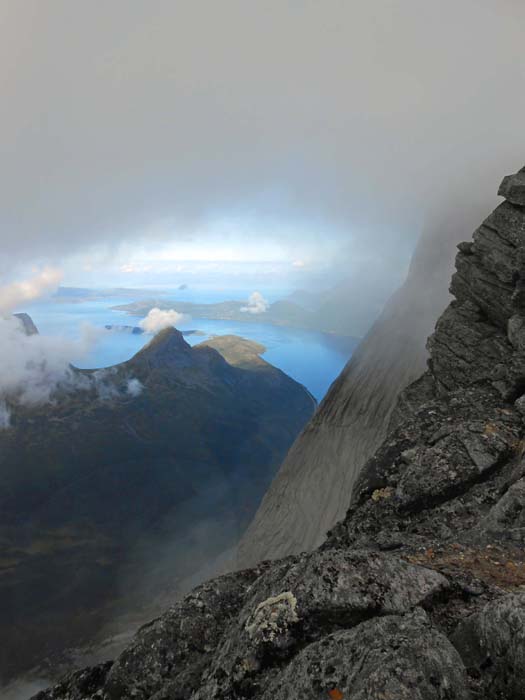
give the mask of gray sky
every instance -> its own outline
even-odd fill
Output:
[[[67,282],[101,269],[104,284],[118,268],[135,284],[137,261],[145,261],[143,276],[162,261],[167,269],[183,260],[269,260],[312,271],[343,258],[350,271],[380,256],[395,278],[406,265],[417,236],[445,208],[451,193],[492,209],[499,180],[525,163],[525,4],[520,0],[305,0],[251,1],[75,0],[0,0],[0,273],[6,281],[18,273],[17,265],[50,264],[66,268]]]

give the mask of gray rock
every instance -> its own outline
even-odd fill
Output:
[[[525,666],[525,594],[510,594],[490,603],[479,613],[471,616],[460,624],[452,636],[452,640],[470,673],[482,678],[486,700],[503,698],[507,700],[523,700],[525,696],[525,684],[523,680],[523,670]]]
[[[103,664],[68,674],[65,678],[54,687],[36,694],[31,700],[105,700],[103,687],[112,663],[108,662]]]
[[[511,451],[516,435],[500,425],[491,427],[489,421],[470,423],[466,427],[458,426],[455,431],[430,446],[421,446],[412,461],[403,472],[397,484],[396,493],[400,506],[407,508],[419,508],[423,505],[429,505],[444,500],[451,495],[458,495],[487,471],[493,468]]]
[[[504,197],[513,204],[525,206],[525,172],[521,171],[513,175],[506,176],[501,183],[498,193],[500,196]]]
[[[255,569],[217,578],[198,587],[182,601],[169,610],[160,618],[143,627],[137,634],[133,642],[116,661],[110,671],[104,687],[108,697],[112,699],[133,697],[139,700],[150,698],[168,683],[174,684],[184,680],[184,697],[189,697],[193,688],[199,681],[202,668],[216,647],[227,622],[238,613],[251,586],[264,569]],[[183,679],[177,677],[182,674]]]
[[[432,628],[423,611],[404,617],[389,616],[363,623],[351,630],[334,633],[302,651],[274,681],[263,695],[261,700],[315,700],[319,699],[384,700],[388,698],[414,700],[468,700],[470,696],[464,667],[458,654],[446,637]]]
[[[525,527],[525,478],[522,478],[511,486],[498,502],[492,508],[482,523],[483,527],[492,530],[497,530],[507,531],[512,529]]]
[[[512,352],[512,347],[501,330],[490,323],[474,302],[467,300],[461,303],[454,303],[445,311],[438,321],[434,334],[429,338],[428,345],[432,360],[432,372],[440,388],[446,391],[452,391],[460,387],[465,387],[484,381],[488,382],[494,380],[494,368],[501,364],[505,370],[504,379],[507,375],[507,369]]]
[[[517,411],[523,416],[525,416],[525,395],[521,395],[515,402],[514,405]]]
[[[370,617],[408,612],[417,606],[428,604],[447,590],[448,582],[444,577],[432,570],[411,565],[397,557],[383,554],[332,550],[314,553],[287,560],[272,568],[255,583],[250,597],[218,649],[201,689],[195,696],[196,700],[231,697],[250,697],[262,691],[272,674],[286,659],[290,658],[305,644],[337,629],[352,627]]]
[[[525,350],[525,317],[516,314],[510,318],[508,324],[508,337],[513,347],[519,350]]]

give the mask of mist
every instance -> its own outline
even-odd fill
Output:
[[[382,260],[388,268],[384,297],[398,284],[419,236],[437,211],[446,209],[451,195],[492,203],[494,181],[521,166],[525,104],[522,40],[525,28],[525,7],[514,1],[465,0],[423,4],[418,0],[379,0],[373,3],[293,1],[256,4],[227,0],[219,4],[202,2],[114,2],[102,12],[99,4],[72,5],[64,0],[43,4],[35,1],[3,4],[1,11],[0,76],[4,98],[0,137],[3,165],[0,176],[0,257],[5,275],[36,261],[58,264],[96,250],[104,262],[127,247],[148,242],[193,242],[205,251],[213,239],[217,221],[229,222],[221,244],[241,248],[255,242],[275,240],[291,261],[301,260],[310,274],[334,268],[350,276]]]
[[[2,360],[2,369],[0,373],[0,430],[9,429],[11,422],[12,406],[21,405],[29,406],[53,401],[55,392],[94,391],[99,400],[109,400],[127,395],[135,398],[142,392],[142,386],[138,379],[129,376],[123,389],[115,384],[112,368],[96,370],[90,376],[77,372],[72,364],[79,361],[91,351],[104,331],[87,323],[80,324],[79,337],[76,341],[60,335],[42,335],[37,332],[28,333],[23,320],[12,313],[18,306],[55,291],[62,274],[58,271],[46,269],[23,281],[0,287],[0,315],[0,339],[0,356]],[[156,319],[157,331],[168,319],[168,325],[181,315],[169,311],[163,319]],[[153,322],[149,316],[145,321],[149,323],[149,332],[155,332],[150,327]]]
[[[9,319],[0,319],[0,354],[2,358],[2,371],[0,375],[0,396],[8,396],[23,404],[35,404],[49,401],[54,391],[60,387],[71,390],[79,387],[81,382],[72,370],[70,362],[81,358],[92,349],[98,332],[87,326],[82,329],[82,336],[77,342],[60,337],[33,335],[27,337],[19,320],[13,317]],[[9,412],[4,403],[0,413],[4,418],[0,423],[6,427]]]

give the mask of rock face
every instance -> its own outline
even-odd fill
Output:
[[[401,391],[424,372],[428,355],[425,342],[448,299],[447,287],[453,260],[453,251],[457,236],[470,234],[472,213],[455,212],[454,226],[445,221],[436,226],[437,232],[422,239],[415,254],[404,286],[392,297],[340,376],[334,383],[312,419],[292,447],[241,542],[238,551],[238,567],[253,565],[261,559],[274,558],[312,549],[323,542],[329,529],[345,515],[354,482],[361,469],[385,438],[391,415]]]
[[[228,352],[233,353],[238,345],[245,362],[236,367],[210,346],[189,347],[180,332],[172,328],[161,332],[130,361],[111,368],[93,371],[71,369],[73,387],[59,391],[51,404],[32,406],[10,403],[11,426],[0,433],[0,634],[11,641],[0,650],[0,677],[9,678],[71,646],[87,643],[109,620],[114,621],[131,611],[141,622],[156,614],[159,597],[174,599],[176,589],[188,591],[188,581],[236,543],[291,443],[315,410],[315,402],[304,387],[259,358],[253,346],[249,355],[244,339],[228,337]]]
[[[460,244],[451,290],[455,297],[438,322],[428,344],[430,359],[427,371],[401,394],[391,416],[389,434],[357,477],[347,515],[330,532],[322,547],[314,552],[291,556],[209,582],[139,633],[129,649],[109,668],[99,667],[66,677],[58,687],[35,696],[40,700],[120,699],[161,700],[327,699],[514,700],[525,698],[522,671],[525,660],[525,547],[523,517],[525,367],[520,323],[525,314],[525,205],[519,201],[522,174],[505,181],[504,191],[513,194],[476,231],[473,242]],[[79,685],[90,678],[89,690],[82,694]],[[203,632],[201,620],[209,621],[209,636]]]

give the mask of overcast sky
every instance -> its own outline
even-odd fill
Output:
[[[452,195],[492,208],[499,179],[525,163],[525,4],[520,0],[260,0],[188,0],[0,0],[0,274],[6,281],[23,273],[22,267],[47,264],[64,268],[68,283],[90,279],[105,284],[126,278],[131,286],[156,271],[201,261],[277,264],[298,274],[342,263],[351,271],[380,256],[395,279],[405,267],[419,233],[434,223]]]

